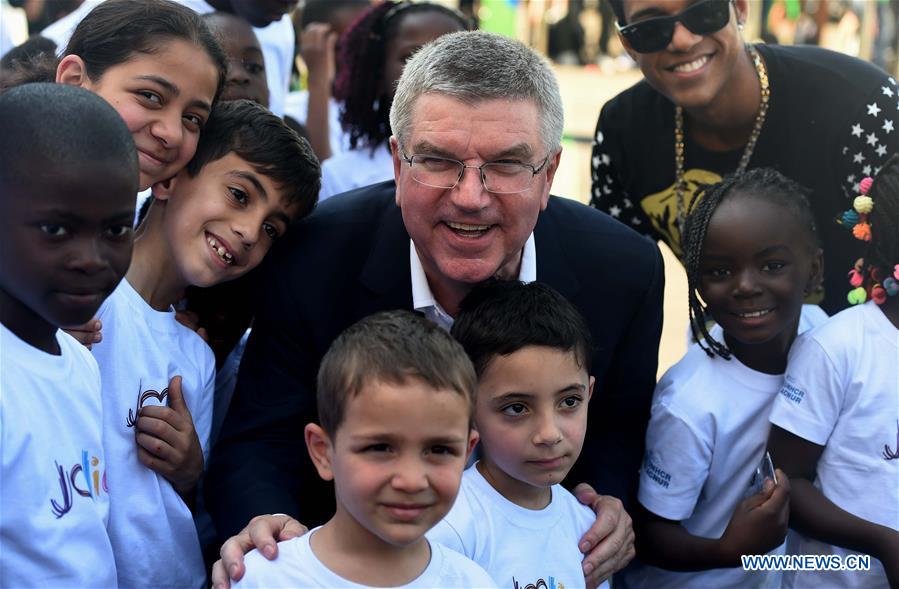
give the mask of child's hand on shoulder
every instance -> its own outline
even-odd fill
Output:
[[[203,454],[190,412],[185,403],[182,391],[182,380],[180,376],[174,376],[169,384],[168,393],[169,406],[149,406],[141,408],[136,425],[136,439],[138,447],[138,457],[142,464],[166,478],[180,495],[186,499],[194,489],[203,471]]]
[[[93,344],[102,341],[102,322],[98,319],[94,318],[81,325],[65,329],[64,331],[90,350]]]
[[[738,504],[720,541],[720,546],[726,561],[734,563],[733,567],[740,565],[740,555],[755,554],[765,554],[783,543],[788,528],[789,514],[790,481],[784,472],[777,468],[776,475],[778,482],[776,486],[770,479],[766,480],[763,490]]]

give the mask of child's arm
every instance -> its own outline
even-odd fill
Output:
[[[324,23],[309,23],[301,33],[301,53],[308,70],[308,91],[307,114],[305,122],[313,150],[320,161],[324,161],[332,156],[330,143],[329,116],[331,89],[336,73],[335,60],[337,33]]]
[[[141,408],[136,427],[136,438],[138,446],[138,457],[142,464],[166,478],[188,505],[192,504],[192,496],[203,470],[204,465],[202,448],[194,426],[191,414],[185,403],[181,386],[181,376],[174,376],[169,384],[168,391],[169,406],[150,406]]]
[[[773,458],[793,479],[793,490],[789,526],[802,534],[824,542],[874,556],[883,564],[891,587],[899,587],[899,532],[857,517],[839,507],[825,497],[813,483],[816,476],[817,464],[824,448],[777,426],[772,424],[769,440],[769,449]]]
[[[789,510],[790,482],[783,472],[778,472],[778,486],[767,480],[763,491],[744,500],[737,506],[723,535],[718,539],[703,538],[691,535],[679,522],[663,518],[649,511],[641,505],[638,515],[638,527],[636,535],[637,552],[640,559],[648,564],[671,570],[690,571],[741,566],[740,556],[746,554],[765,554],[782,543],[786,533]]]

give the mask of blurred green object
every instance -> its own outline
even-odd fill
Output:
[[[800,0],[785,0],[786,8],[786,15],[788,19],[794,21],[798,20],[802,12],[802,8]]]
[[[482,0],[478,12],[479,28],[482,30],[493,32],[514,38],[517,36],[517,11],[519,2],[516,0]]]

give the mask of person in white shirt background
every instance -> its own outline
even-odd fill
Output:
[[[385,2],[369,8],[345,33],[341,40],[338,62],[340,66],[334,85],[334,96],[340,107],[340,123],[349,140],[349,149],[323,160],[321,200],[342,192],[393,178],[393,169],[388,140],[391,134],[389,112],[397,82],[409,57],[423,45],[445,34],[469,29],[470,25],[461,13],[435,3]]]

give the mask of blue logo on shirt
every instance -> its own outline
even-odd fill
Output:
[[[55,462],[61,494],[61,502],[51,499],[51,510],[57,519],[61,518],[73,508],[73,499],[75,495],[93,499],[103,493],[108,493],[107,477],[98,457],[83,449],[80,463],[76,463],[69,470]]]
[[[786,382],[785,381],[779,393],[788,400],[796,404],[800,404],[805,394],[804,391]]]

